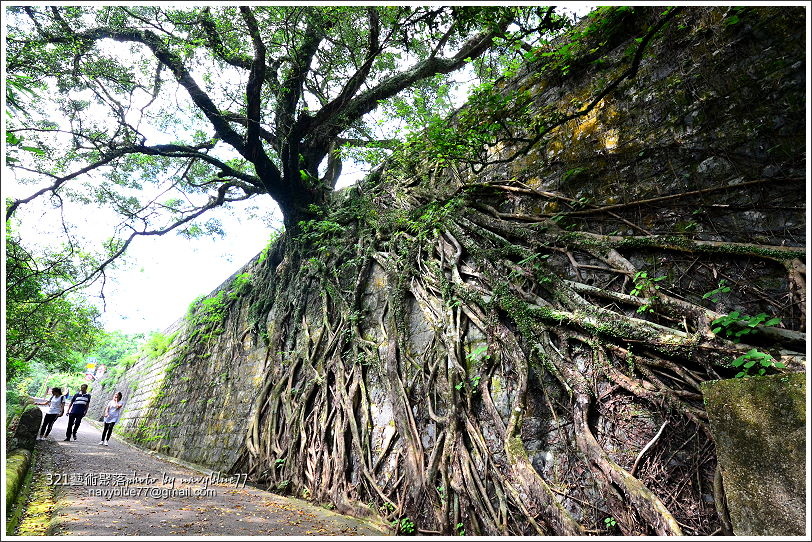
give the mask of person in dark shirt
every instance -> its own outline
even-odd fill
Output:
[[[77,432],[82,420],[88,409],[91,395],[87,393],[87,384],[82,384],[79,392],[74,395],[69,407],[69,415],[65,441],[70,441],[72,435],[73,441],[77,440]]]

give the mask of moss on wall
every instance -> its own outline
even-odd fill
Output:
[[[11,513],[17,500],[31,462],[32,451],[23,449],[16,449],[9,453],[6,459],[6,470],[5,474],[6,486],[6,507],[7,513]]]
[[[702,386],[706,405],[716,443],[734,534],[746,536],[767,535],[785,536],[803,535],[805,531],[805,517],[806,441],[805,434],[806,374],[794,374],[724,380],[707,382]]]

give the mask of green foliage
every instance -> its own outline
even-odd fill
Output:
[[[450,151],[466,153],[443,128],[457,86],[450,74],[472,64],[478,77],[490,80],[522,66],[525,45],[562,28],[564,19],[539,7],[513,6],[372,5],[363,6],[269,5],[223,6],[11,6],[5,13],[8,31],[7,96],[11,108],[6,139],[12,155],[9,163],[26,182],[56,182],[62,188],[53,205],[55,214],[68,202],[113,211],[121,219],[106,241],[94,248],[94,278],[129,245],[129,235],[159,235],[171,232],[190,238],[222,236],[222,223],[203,215],[246,199],[268,195],[279,202],[289,228],[313,213],[301,212],[300,202],[326,208],[333,179],[319,179],[318,169],[328,155],[351,144],[371,155],[366,158],[376,164],[406,132],[421,133],[427,128],[442,131]],[[482,126],[473,118],[466,121],[479,128],[461,138],[466,147],[489,141],[498,120],[489,118]],[[267,69],[265,77],[248,77],[260,41]],[[483,90],[474,99],[500,107],[502,94]],[[314,234],[340,234],[340,223],[313,224]],[[379,125],[369,113],[385,110],[398,120]],[[60,241],[72,246],[78,240],[67,223]],[[160,146],[141,134],[162,133]],[[26,201],[12,202],[8,213],[13,216]],[[25,96],[36,102],[36,107],[22,107]]]
[[[465,531],[463,522],[459,522],[455,524],[455,528],[458,536],[465,536],[466,532]]]
[[[40,97],[36,91],[44,86],[37,82],[30,76],[9,74],[6,77],[6,115],[9,120],[14,120],[16,115],[21,115],[25,117],[30,117],[26,110],[24,101],[34,101]],[[6,160],[9,165],[19,164],[21,160],[17,156],[20,150],[39,156],[45,156],[45,152],[41,147],[23,144],[25,137],[14,131],[6,130]]]
[[[378,227],[385,230],[408,233],[417,241],[436,238],[441,230],[448,225],[449,220],[454,218],[463,206],[463,198],[453,198],[446,201],[435,201],[407,212],[394,212],[381,217]],[[395,234],[393,237],[398,238]]]
[[[445,500],[447,497],[446,493],[445,488],[444,486],[437,486],[436,489],[438,493],[441,500]]]
[[[177,336],[177,332],[167,335],[160,332],[152,332],[150,335],[141,347],[141,354],[150,359],[156,359],[165,354],[168,349]]]
[[[77,293],[58,296],[63,285],[76,278],[76,270],[64,254],[54,254],[46,259],[35,259],[13,234],[11,226],[7,223],[6,238],[6,312],[5,329],[6,351],[6,377],[9,381],[26,374],[32,366],[39,363],[50,370],[72,370],[77,356],[74,352],[88,352],[93,348],[101,334],[101,326],[98,321],[99,312]]]
[[[561,182],[564,183],[568,181],[576,178],[586,171],[587,168],[579,167],[569,169],[563,174],[561,178]]]
[[[507,127],[505,118],[520,118],[526,114],[532,102],[532,98],[529,91],[525,90],[506,91],[495,86],[494,81],[487,81],[477,87],[469,96],[466,106],[457,112],[451,119],[438,115],[428,118],[424,126],[407,138],[406,148],[413,153],[418,153],[436,165],[442,166],[452,162],[465,162],[477,164],[483,162],[487,148],[496,144],[499,136]]]
[[[300,239],[307,243],[314,244],[322,243],[332,238],[339,236],[345,232],[345,228],[340,224],[332,220],[327,219],[323,220],[319,220],[311,219],[312,220],[300,221],[298,224],[300,235]]]
[[[223,330],[222,325],[232,305],[249,291],[252,284],[252,275],[248,273],[241,273],[236,276],[226,288],[219,290],[211,296],[200,296],[191,303],[187,311],[186,318],[190,330],[189,341],[193,342],[197,340],[207,342],[217,335],[221,334]]]
[[[281,228],[272,232],[266,245],[261,252],[258,259],[258,263],[262,263],[267,257],[268,253],[273,247],[279,239],[284,232],[284,228]]]
[[[615,518],[610,516],[611,517],[608,517],[604,518],[604,524],[607,529],[613,529],[617,526],[617,522]]]
[[[28,401],[27,394],[21,394],[15,386],[7,386],[6,392],[4,395],[6,411],[6,417],[5,421],[7,431],[14,420],[23,412]]]
[[[738,311],[734,311],[713,320],[710,330],[715,334],[720,334],[735,343],[740,343],[742,338],[757,334],[760,328],[780,325],[780,318],[770,316],[765,313],[760,313],[754,316],[743,314]],[[751,348],[748,352],[735,358],[731,363],[732,367],[742,369],[734,376],[738,378],[755,375],[763,375],[771,368],[785,368],[784,364],[777,361],[769,354]],[[718,290],[730,289],[720,282]],[[704,295],[710,297],[714,294],[715,290]]]
[[[652,289],[659,289],[659,286],[655,283],[665,279],[665,276],[649,277],[648,272],[644,271],[638,271],[633,278],[634,286],[630,293],[632,295],[636,296]]]
[[[145,339],[144,334],[140,333],[136,334],[126,334],[117,330],[110,332],[103,332],[100,336],[98,343],[92,350],[88,352],[88,356],[95,358],[95,362],[110,368],[122,363],[128,363],[132,356],[137,353],[139,346]]]
[[[469,382],[471,389],[471,393],[476,393],[481,379],[481,375],[476,375],[470,379]],[[465,386],[465,381],[461,381],[454,386],[456,390],[461,391]]]
[[[555,48],[548,46],[539,48],[530,52],[530,60],[540,59],[544,61],[539,69],[541,73],[566,76],[575,68],[578,62],[585,60],[599,66],[606,61],[598,54],[600,50],[609,40],[610,36],[620,29],[625,18],[635,10],[633,6],[601,6],[589,13],[587,24],[574,27],[567,32],[567,39],[561,40],[560,44]]]
[[[637,310],[638,313],[655,312],[651,305],[651,301],[656,292],[661,287],[655,283],[665,280],[666,276],[650,277],[647,271],[638,271],[633,278],[634,286],[630,293],[632,296],[637,296],[643,293],[648,295],[648,302],[640,306]]]
[[[727,26],[732,26],[740,23],[747,13],[748,8],[743,6],[734,6],[730,8],[730,14],[722,22]]]
[[[246,293],[251,289],[252,281],[252,273],[240,273],[231,282],[227,295],[232,300],[244,295]]]
[[[391,521],[391,526],[395,529],[397,533],[403,533],[401,534],[411,535],[415,533],[415,524],[409,517],[405,517],[398,520]]]
[[[178,230],[178,235],[187,239],[193,239],[207,237],[225,237],[225,232],[219,219],[211,218],[200,224],[193,224],[185,228]],[[134,209],[142,204],[133,198],[130,203]]]
[[[88,384],[91,392],[93,388],[93,384],[86,381],[84,375],[75,371],[71,371],[67,372],[62,372],[48,375],[47,380],[43,383],[48,387],[61,387],[63,394],[67,393],[69,391],[72,396],[79,388],[83,384]],[[44,395],[45,390],[42,389],[43,393],[39,395]]]
[[[741,368],[741,371],[735,375],[735,378],[741,378],[755,374],[760,376],[766,374],[767,369],[776,368],[785,368],[784,364],[776,361],[771,355],[757,350],[758,349],[751,349],[746,353],[736,358],[731,362],[731,366]]]
[[[466,360],[468,361],[468,365],[472,366],[490,358],[490,356],[487,352],[487,346],[481,345],[475,348],[470,352],[466,354]]]
[[[754,316],[750,316],[743,314],[738,311],[731,312],[712,321],[712,327],[711,331],[715,334],[722,334],[735,343],[739,343],[744,336],[757,333],[759,326],[764,327],[777,326],[780,322],[780,318],[771,317],[764,312]]]
[[[731,292],[731,288],[727,286],[727,282],[725,279],[721,279],[718,283],[718,287],[710,291],[703,294],[702,299],[710,299],[715,303],[719,302],[720,296],[722,294]]]

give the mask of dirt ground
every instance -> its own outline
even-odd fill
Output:
[[[64,442],[68,415],[57,419],[47,440],[37,442],[37,449],[52,467],[35,474],[55,486],[57,491],[54,535],[129,536],[179,535],[184,536],[217,535],[248,536],[329,536],[386,535],[381,527],[366,521],[342,515],[297,499],[284,498],[243,483],[243,479],[192,470],[133,447],[114,437],[107,446],[99,445],[100,431],[97,423],[84,420],[78,432],[76,441]]]

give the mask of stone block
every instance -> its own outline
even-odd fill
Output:
[[[20,417],[14,436],[14,443],[13,447],[17,447],[29,450],[33,450],[35,446],[36,438],[43,419],[43,414],[39,407],[30,404],[23,412]]]
[[[805,534],[806,490],[805,373],[713,381],[703,383],[702,388],[715,442],[734,533],[739,536],[793,536]]]

